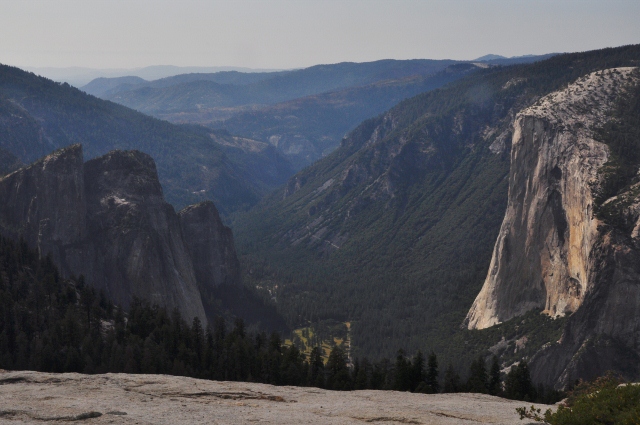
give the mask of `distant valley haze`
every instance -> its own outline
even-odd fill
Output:
[[[254,68],[231,66],[187,66],[165,65],[151,65],[137,68],[94,68],[73,66],[67,67],[36,67],[28,66],[23,69],[58,82],[65,82],[79,88],[98,78],[138,77],[147,80],[155,80],[182,74],[201,73],[213,73],[231,71],[246,73],[257,73],[282,71],[286,69],[267,68]],[[537,55],[524,55],[508,58],[504,56],[493,54],[488,54],[472,60],[480,62],[486,61],[534,57]]]
[[[491,53],[507,57],[556,52],[574,52],[636,43],[640,38],[640,28],[635,20],[640,14],[640,2],[624,0],[602,1],[569,0],[565,1],[534,0],[530,1],[491,0],[479,1],[353,0],[343,1],[281,0],[197,1],[143,0],[104,2],[99,1],[58,0],[54,1],[3,1],[0,6],[0,63],[26,68],[47,77],[80,85],[88,83],[89,75],[110,77],[135,74],[146,79],[160,78],[174,72],[157,66],[198,67],[203,70],[185,70],[174,73],[209,72],[213,69],[262,70],[298,69],[314,65],[344,62],[367,62],[382,59],[442,59],[471,60]],[[98,69],[103,75],[93,74]]]
[[[129,76],[133,76],[148,80],[155,80],[181,74],[194,73],[211,73],[229,71],[235,71],[248,73],[255,72],[263,72],[280,71],[280,69],[267,69],[226,66],[186,66],[164,65],[153,65],[137,68],[125,68],[121,69],[113,68],[107,68],[103,69],[82,67],[26,67],[23,69],[59,82],[66,82],[74,86],[79,87],[83,86],[97,78],[113,78]]]

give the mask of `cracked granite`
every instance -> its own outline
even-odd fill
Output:
[[[136,375],[120,374],[86,375],[72,373],[55,374],[25,371],[0,373],[0,424],[29,424],[43,422],[58,424],[73,422],[92,424],[269,424],[363,424],[368,423],[393,424],[524,424],[514,409],[527,403],[480,394],[443,394],[431,395],[371,390],[347,392],[329,391],[315,388],[283,387],[252,383],[211,381],[162,375]]]

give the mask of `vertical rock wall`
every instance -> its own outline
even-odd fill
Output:
[[[201,291],[222,285],[237,284],[240,279],[240,267],[236,253],[231,229],[223,225],[215,205],[209,201],[186,207],[178,213],[186,244],[192,260],[197,281],[202,285]]]
[[[514,125],[509,182],[509,199],[507,209],[484,285],[467,316],[466,323],[469,329],[482,329],[519,315],[534,308],[542,308],[548,315],[559,316],[575,312],[581,305],[589,288],[589,278],[592,267],[590,256],[598,231],[598,222],[594,216],[591,187],[598,183],[598,170],[608,160],[608,147],[593,139],[592,128],[606,120],[606,115],[624,90],[626,77],[631,74],[633,68],[623,68],[618,70],[590,74],[561,91],[550,94],[517,115]]]
[[[137,151],[115,151],[85,163],[84,170],[88,218],[88,231],[93,251],[89,263],[95,268],[88,271],[94,285],[105,289],[111,299],[126,306],[132,296],[148,299],[154,303],[172,308],[177,307],[186,319],[197,315],[202,321],[206,320],[191,261],[184,242],[177,213],[164,200],[155,165],[150,156]]]
[[[50,254],[65,276],[83,274],[89,283],[101,289],[118,304],[127,306],[134,296],[172,309],[176,307],[187,321],[196,316],[207,322],[199,289],[239,281],[239,266],[230,229],[224,227],[213,204],[205,203],[186,208],[179,217],[171,205],[165,202],[154,162],[148,155],[135,151],[115,151],[83,164],[82,146],[76,145],[58,151],[34,163],[0,179],[0,231],[11,238],[23,237],[31,247],[37,247],[42,255]]]
[[[66,253],[73,253],[86,236],[86,205],[84,195],[84,181],[82,173],[83,157],[81,145],[74,145],[55,152],[26,167],[0,179],[0,192],[2,199],[0,206],[0,225],[6,235],[16,238],[22,236],[30,246],[37,248],[44,255],[51,254],[54,260],[66,274],[70,272]]]
[[[520,112],[515,120],[511,157],[508,206],[484,285],[468,314],[465,323],[469,329],[482,329],[520,315],[535,307],[552,316],[570,315],[560,340],[547,345],[530,360],[533,380],[562,388],[578,379],[591,379],[614,369],[631,379],[640,377],[640,235],[640,182],[607,201],[620,210],[630,232],[607,225],[595,216],[592,192],[601,184],[599,170],[609,159],[608,147],[594,139],[593,130],[611,119],[608,113],[623,94],[640,79],[634,68],[620,68],[594,73],[580,79],[565,89],[542,98],[535,105]]]

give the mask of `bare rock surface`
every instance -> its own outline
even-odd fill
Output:
[[[561,339],[547,342],[529,361],[533,381],[565,387],[579,379],[590,380],[612,369],[631,381],[640,378],[640,193],[640,185],[634,184],[603,203],[619,213],[620,224],[613,226],[596,213],[595,195],[602,186],[610,154],[609,147],[596,139],[596,129],[615,118],[610,113],[621,98],[640,83],[638,68],[614,68],[585,75],[564,89],[548,95],[516,115],[512,142],[508,205],[485,282],[467,316],[465,323],[469,329],[483,329],[505,321],[536,308],[553,317],[568,316]]]
[[[46,422],[53,424],[70,422],[100,424],[249,424],[260,423],[283,424],[360,424],[369,423],[392,424],[524,424],[514,409],[527,403],[479,394],[446,394],[430,395],[383,391],[334,392],[315,388],[281,387],[254,383],[209,381],[183,377],[150,375],[107,374],[103,375],[53,374],[26,371],[0,373],[0,424],[21,424]],[[545,409],[549,406],[537,406]]]
[[[206,201],[186,207],[178,213],[186,245],[191,257],[197,281],[203,291],[222,285],[233,285],[240,281],[240,266],[235,249],[233,234],[229,227],[224,226],[215,205],[210,201]]]
[[[88,242],[94,253],[87,262],[94,266],[85,270],[82,264],[72,269],[81,271],[91,278],[91,284],[104,290],[109,297],[119,305],[127,306],[134,296],[171,309],[176,307],[188,322],[195,316],[205,323],[206,319],[193,267],[181,230],[179,219],[172,206],[165,201],[158,177],[155,163],[151,157],[139,151],[113,151],[84,163],[85,196],[87,202],[88,232],[91,236]]]
[[[187,321],[197,316],[203,323],[207,322],[200,289],[235,284],[240,280],[239,266],[230,229],[224,226],[214,205],[207,202],[185,208],[179,216],[164,198],[155,163],[151,157],[139,151],[114,151],[84,163],[82,145],[75,145],[56,151],[32,164],[0,178],[0,227],[0,234],[16,239],[22,238],[43,256],[49,254],[64,276],[83,275],[89,284],[104,292],[116,304],[126,308],[134,297],[145,299],[171,310],[177,308]]]
[[[637,83],[638,78],[633,68],[616,68],[589,74],[571,84],[566,88],[543,97],[535,104],[521,111],[515,118],[512,143],[508,206],[484,285],[467,315],[466,324],[469,329],[483,329],[521,315],[534,308],[539,308],[549,315],[556,317],[573,313],[581,306],[590,288],[590,277],[595,274],[592,253],[598,234],[598,221],[594,214],[591,187],[598,182],[598,170],[607,162],[609,151],[606,145],[594,139],[594,128],[608,120],[607,114],[630,86]]]

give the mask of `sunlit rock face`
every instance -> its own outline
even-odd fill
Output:
[[[82,146],[76,145],[57,151],[30,165],[0,179],[0,230],[4,235],[15,238],[21,237],[44,256],[49,254],[65,276],[84,274],[87,282],[101,290],[116,303],[127,307],[134,296],[171,309],[177,308],[185,319],[200,318],[204,323],[206,319],[199,288],[239,282],[239,267],[230,229],[224,227],[213,204],[209,202],[185,208],[179,216],[164,199],[155,164],[151,157],[138,151],[114,151],[83,164]]]
[[[611,369],[623,371],[631,376],[637,375],[640,356],[640,259],[638,235],[640,208],[637,187],[606,202],[615,202],[620,196],[627,200],[624,207],[630,233],[604,225],[594,214],[594,195],[602,181],[598,171],[609,159],[608,146],[594,139],[594,129],[611,119],[609,115],[617,100],[639,81],[636,68],[619,68],[589,74],[564,89],[541,98],[536,104],[521,111],[515,119],[512,143],[508,206],[484,285],[467,315],[465,325],[470,329],[483,329],[520,315],[536,307],[554,317],[570,315],[562,340],[543,350],[532,361],[532,372],[537,380],[562,386],[578,378],[590,378]]]
[[[512,143],[508,206],[484,285],[467,316],[467,324],[470,329],[482,329],[519,315],[534,308],[541,308],[551,316],[562,316],[576,311],[583,301],[588,290],[591,267],[589,257],[598,233],[598,223],[593,213],[592,186],[598,183],[598,170],[608,160],[608,147],[593,138],[593,127],[605,121],[607,113],[626,86],[625,79],[634,68],[625,68],[617,70],[590,74],[561,91],[550,94],[519,113],[515,119]]]

